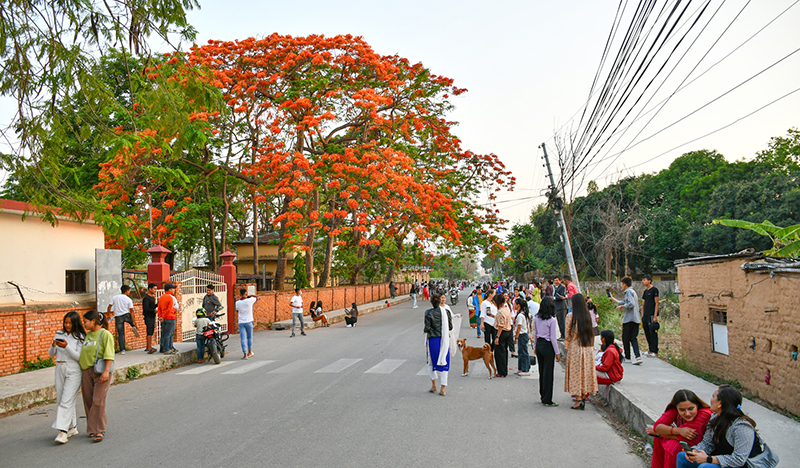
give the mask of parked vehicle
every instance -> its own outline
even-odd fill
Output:
[[[207,353],[212,356],[215,364],[219,364],[222,358],[224,358],[226,346],[225,343],[229,337],[229,333],[221,331],[221,324],[213,320],[211,323],[203,328],[202,333],[205,338],[205,345]],[[215,315],[215,320],[225,315],[224,313]]]

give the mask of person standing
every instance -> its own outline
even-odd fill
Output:
[[[551,280],[548,280],[546,286],[544,290],[544,297],[553,297],[554,288],[553,286],[554,282],[551,278]]]
[[[432,386],[429,391],[434,394],[437,390],[437,373],[441,387],[439,394],[444,397],[450,363],[450,332],[452,328],[452,316],[448,310],[441,306],[441,297],[438,293],[431,296],[432,308],[425,311],[424,324],[424,332],[427,336],[427,361],[429,365],[429,374],[432,381]]]
[[[390,280],[389,287],[390,295],[391,299],[394,299],[395,297],[397,288],[396,287],[392,280],[391,282]]]
[[[108,323],[103,314],[95,310],[89,310],[83,316],[83,323],[86,334],[79,358],[79,364],[82,371],[81,389],[87,422],[87,432],[94,442],[102,442],[107,426],[106,407],[106,397],[111,383],[110,374],[115,355],[114,350],[114,339],[112,333],[107,330]],[[96,362],[100,362],[101,372],[96,372]]]
[[[659,294],[659,290],[652,285],[652,279],[650,275],[644,275],[642,281],[643,284],[646,288],[642,296],[642,307],[643,311],[642,322],[642,326],[648,345],[648,351],[643,354],[648,357],[658,357],[658,325],[659,304],[660,306]]]
[[[537,357],[537,361],[539,373],[539,388],[541,403],[545,406],[558,406],[558,403],[553,402],[554,362],[560,362],[561,358],[557,340],[557,322],[555,316],[555,305],[552,297],[546,295],[542,300],[538,313],[534,316],[533,327],[533,334],[535,342],[534,352]]]
[[[481,320],[482,316],[481,313],[482,293],[482,289],[476,289],[475,294],[472,299],[472,306],[474,310],[476,320],[477,336],[479,339],[481,336]]]
[[[486,296],[481,305],[481,328],[484,333],[484,339],[486,343],[489,343],[492,350],[494,353],[495,346],[496,330],[494,327],[495,321],[496,309],[493,309],[493,305],[492,301],[495,295],[495,291],[493,289],[489,289]]]
[[[512,340],[512,320],[510,312],[506,304],[504,294],[498,294],[494,296],[491,311],[496,314],[495,323],[495,327],[497,335],[495,339],[495,358],[496,368],[498,373],[495,377],[507,377],[508,371],[508,357],[509,345]]]
[[[572,310],[572,297],[576,294],[580,292],[577,287],[574,283],[569,275],[564,275],[563,278],[566,289],[567,294],[567,308],[570,313]]]
[[[429,300],[429,287],[427,283],[425,283],[424,282],[422,291],[423,297],[424,300],[427,301]]]
[[[565,340],[565,318],[567,311],[567,294],[566,287],[561,282],[560,276],[553,279],[554,287],[553,296],[555,300],[556,312],[556,316],[560,333],[560,340]]]
[[[85,333],[79,313],[70,310],[63,318],[62,329],[57,332],[48,352],[48,354],[56,360],[55,373],[55,386],[57,394],[57,408],[56,417],[52,427],[60,432],[56,435],[55,442],[63,444],[68,442],[68,438],[79,433],[77,429],[77,420],[75,408],[82,378],[82,372],[79,362],[81,349],[85,337]]]
[[[476,290],[473,290],[467,300],[468,313],[469,321],[470,328],[478,328],[479,324],[477,320],[477,317],[473,300],[476,294]]]
[[[514,340],[517,345],[518,353],[518,369],[517,374],[521,376],[526,376],[530,375],[530,361],[528,349],[530,322],[530,317],[527,303],[524,299],[520,297],[514,303],[515,310],[517,311],[514,328]]]
[[[130,297],[131,289],[129,285],[124,285],[120,288],[121,294],[115,295],[107,308],[109,315],[112,311],[118,338],[120,354],[126,355],[125,323],[129,324],[138,338],[138,331],[135,326],[132,319],[131,312],[134,308],[134,304]]]
[[[158,318],[161,323],[161,330],[160,349],[163,354],[178,354],[173,345],[177,313],[179,306],[177,299],[175,295],[176,286],[170,282],[165,285],[165,292],[159,299],[157,307]]]
[[[221,311],[223,308],[221,302],[214,292],[214,286],[211,284],[207,284],[206,294],[203,298],[202,304],[202,308],[206,311],[206,316],[209,320],[214,321],[217,312]]]
[[[636,359],[632,363],[639,366],[642,362],[639,349],[638,340],[638,334],[640,321],[639,308],[639,301],[636,293],[632,287],[632,279],[627,276],[622,278],[621,283],[624,292],[624,296],[623,300],[618,300],[613,297],[609,297],[618,304],[617,309],[624,309],[622,337],[625,359],[630,361],[631,357],[630,348],[633,347],[634,355]]]
[[[536,303],[540,305],[542,297],[542,292],[540,284],[538,282],[534,282],[533,284],[533,288],[531,291],[531,300]]]
[[[301,335],[306,336],[306,333],[304,332],[303,311],[303,307],[302,292],[299,288],[295,288],[295,295],[291,298],[290,303],[292,311],[292,324],[291,337],[295,337],[295,329],[296,323],[299,319],[300,329]]]
[[[417,296],[419,291],[419,287],[418,283],[415,282],[412,286],[411,288],[410,295],[412,299],[413,303],[412,309],[413,308],[418,308],[417,301]]]
[[[156,352],[156,350],[153,346],[153,339],[155,332],[155,328],[157,304],[155,293],[157,286],[155,283],[150,283],[146,293],[142,301],[143,316],[146,328],[146,345],[145,352],[152,354]]]
[[[237,313],[241,347],[243,354],[245,360],[254,355],[252,348],[253,344],[254,319],[253,316],[253,306],[257,300],[257,296],[254,295],[248,296],[245,288],[239,290],[240,296],[240,300],[235,302],[235,308]]]
[[[573,312],[566,316],[566,331],[565,346],[567,350],[567,360],[565,368],[565,391],[570,393],[575,399],[576,403],[570,408],[585,410],[585,402],[589,394],[597,393],[598,387],[593,354],[594,337],[589,313],[584,298],[582,294],[574,294],[573,299]]]

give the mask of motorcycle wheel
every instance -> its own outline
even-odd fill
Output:
[[[224,358],[225,354],[225,347],[220,341],[217,345],[219,352],[220,358]]]
[[[220,362],[220,355],[218,351],[216,341],[212,339],[209,345],[211,349],[210,350],[212,356],[215,363],[215,364],[219,364]]]

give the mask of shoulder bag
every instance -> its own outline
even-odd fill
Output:
[[[98,339],[95,359],[93,369],[96,374],[102,374],[105,370],[105,359],[98,359],[101,342],[103,335],[107,330],[103,329]],[[114,369],[114,362],[113,359],[109,368],[109,375]]]
[[[773,468],[778,465],[779,461],[778,456],[774,454],[766,443],[757,435],[757,443],[761,443],[762,452],[758,455],[748,458],[745,466],[748,468]]]

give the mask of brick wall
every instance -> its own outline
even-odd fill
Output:
[[[800,414],[800,362],[792,360],[792,354],[800,345],[800,275],[778,274],[771,278],[767,273],[744,272],[740,267],[745,260],[735,259],[718,263],[679,266],[681,332],[683,353],[688,361],[702,370],[730,380],[738,380],[746,390],[775,405],[796,414]],[[729,356],[712,351],[711,309],[724,310],[727,314]],[[754,338],[756,345],[754,350],[750,348]],[[765,380],[765,375],[770,375],[769,385]]]

